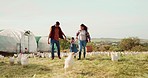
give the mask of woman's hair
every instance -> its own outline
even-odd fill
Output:
[[[79,25],[85,28],[83,29],[87,32],[88,31],[88,27],[83,24]]]
[[[72,40],[74,40],[74,37],[72,37]]]

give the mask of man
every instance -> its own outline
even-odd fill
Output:
[[[56,22],[56,24],[54,26],[51,27],[51,30],[48,38],[48,44],[50,44],[51,43],[51,50],[52,50],[51,55],[52,55],[52,61],[54,59],[54,48],[56,48],[54,46],[55,43],[57,47],[57,50],[58,50],[58,57],[60,59],[62,58],[60,57],[60,43],[59,43],[59,37],[60,39],[64,39],[64,37],[65,37],[66,40],[66,37],[62,30],[61,30],[61,28],[60,28],[60,23],[59,22]],[[51,40],[49,41],[49,39]],[[63,37],[64,36],[64,37]]]

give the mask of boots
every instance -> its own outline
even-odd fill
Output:
[[[79,56],[78,60],[81,60],[81,52],[79,52]],[[86,56],[86,52],[83,53],[85,59]]]
[[[84,59],[86,55],[86,52],[84,52]]]
[[[81,52],[79,52],[79,56],[78,60],[81,60]]]

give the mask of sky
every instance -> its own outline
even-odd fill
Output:
[[[40,36],[47,36],[49,33],[50,27],[55,24],[56,21],[59,21],[61,23],[61,27],[64,33],[68,36],[75,36],[76,32],[80,29],[80,24],[84,23],[87,27],[88,26],[91,37],[96,38],[118,38],[133,37],[137,37],[145,39],[148,39],[148,0],[0,0],[0,29],[19,29],[28,30],[32,31],[35,35]]]

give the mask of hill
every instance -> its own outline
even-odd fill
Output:
[[[117,38],[92,38],[92,41],[95,42],[101,42],[99,41],[108,42],[119,42],[123,39]],[[141,41],[141,43],[148,43],[148,39],[140,39]]]
[[[117,42],[121,41],[121,39],[113,38],[92,38],[92,41],[95,42],[101,42],[99,41],[108,42]]]

